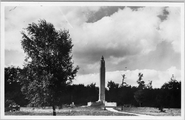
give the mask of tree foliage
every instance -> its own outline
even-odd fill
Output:
[[[14,101],[15,103],[20,105],[23,106],[27,104],[27,100],[26,100],[24,95],[23,95],[21,91],[21,87],[22,87],[20,78],[22,70],[22,69],[17,67],[11,66],[10,67],[6,67],[5,70],[5,101]]]
[[[107,89],[105,93],[106,95],[105,96],[108,101],[112,102],[116,102],[117,98],[118,98],[118,94],[114,94],[117,93],[118,93],[119,84],[116,83],[111,80],[112,81],[109,81],[107,85],[108,89],[108,91]]]
[[[171,80],[166,83],[164,83],[161,87],[161,91],[162,91],[160,95],[161,97],[160,103],[162,106],[173,107],[181,107],[181,82],[178,82],[174,77],[174,75],[172,75]]]
[[[25,67],[27,72],[25,77],[23,91],[26,94],[30,101],[31,105],[50,105],[54,107],[57,105],[61,98],[60,96],[65,89],[66,84],[70,84],[75,76],[79,68],[73,66],[72,57],[72,53],[71,55],[73,44],[72,46],[72,41],[70,37],[69,31],[65,30],[61,30],[57,31],[51,23],[48,23],[44,20],[40,20],[38,24],[35,23],[29,24],[27,28],[22,33],[22,38],[21,43],[24,51],[27,55],[25,61],[26,62]]]
[[[144,94],[144,90],[142,89],[145,89],[145,82],[142,80],[143,74],[141,73],[138,74],[139,79],[137,80],[138,86],[138,90],[135,92],[134,97],[139,104],[139,106],[142,106],[142,102],[143,103],[145,99]]]

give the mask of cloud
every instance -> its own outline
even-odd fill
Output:
[[[94,23],[84,23],[83,27],[82,27],[78,29],[74,32],[74,41],[78,41],[80,47],[83,47],[88,46],[88,50],[95,46],[98,49],[105,50],[110,49],[114,51],[119,49],[119,51],[127,50],[131,54],[136,54],[141,52],[146,53],[150,51],[154,50],[157,44],[160,39],[158,38],[159,34],[156,28],[158,25],[160,21],[159,17],[156,16],[159,15],[152,11],[154,10],[152,9],[146,9],[138,11],[133,11],[129,8],[125,8],[124,10],[120,10],[116,13],[109,17],[105,17],[98,21]],[[80,34],[80,37],[75,35],[80,33],[78,32],[82,32],[84,34]],[[151,13],[153,12],[154,14]]]
[[[25,54],[21,52],[12,50],[5,50],[5,62],[6,68],[8,66],[12,66],[10,65],[16,66],[23,67],[24,60],[25,58]]]
[[[126,76],[125,82],[130,85],[133,86],[138,86],[137,82],[136,82],[138,79],[138,73],[143,73],[143,79],[145,82],[145,84],[148,84],[150,80],[151,82],[152,80],[152,84],[153,88],[160,88],[164,83],[169,82],[172,76],[172,74],[174,75],[176,80],[181,81],[181,73],[180,75],[181,70],[177,69],[177,68],[173,66],[169,68],[168,67],[167,71],[159,71],[152,69],[140,69],[132,70],[118,71],[106,72],[106,86],[109,81],[113,81],[118,84],[121,84],[122,80],[122,74],[125,74]],[[92,83],[96,83],[96,86],[99,86],[100,82],[99,73],[96,73],[92,74],[78,75],[74,81],[73,84],[82,84],[87,85]]]
[[[168,15],[166,20],[160,24],[161,34],[160,34],[162,38],[163,39],[168,41],[172,43],[173,47],[173,48],[176,52],[180,52],[181,50],[181,48],[179,47],[181,44],[181,26],[182,22],[180,18],[180,16],[181,12],[179,8],[173,7],[169,7],[170,8],[167,8],[168,13],[169,11],[169,15]]]
[[[87,85],[92,83],[96,83],[97,86],[99,86],[99,74],[87,74],[83,75],[77,75],[77,77],[73,80],[73,84],[82,84]]]
[[[101,19],[106,16],[110,16],[116,12],[120,9],[124,9],[126,7],[124,6],[103,6],[99,9],[97,10],[99,11],[94,12],[94,11],[90,13],[90,15],[88,17],[87,23],[93,23]]]
[[[152,68],[153,66],[156,70],[158,67],[162,69],[166,69],[172,65],[180,66],[180,51],[173,53],[177,50],[174,46],[180,48],[179,39],[177,41],[175,38],[180,36],[180,31],[174,31],[174,26],[180,30],[180,26],[175,24],[180,24],[178,21],[180,17],[175,17],[175,15],[180,16],[179,14],[175,14],[173,9],[169,9],[161,7],[147,7],[139,8],[135,11],[127,7],[127,8],[119,10],[110,16],[106,16],[99,20],[93,23],[85,23],[81,26],[71,30],[73,41],[75,46],[73,52],[75,61],[81,65],[83,70],[78,71],[83,74],[91,72],[95,72],[95,69],[90,69],[86,68],[84,64],[93,64],[97,63],[103,54],[108,62],[108,65],[113,68],[109,70],[118,70],[120,68],[112,67],[115,65],[122,66],[122,70],[124,67],[122,63],[126,66],[130,66],[129,68],[133,69],[137,69],[138,67],[142,69],[147,67]],[[163,15],[164,10],[170,11],[166,19],[162,21],[159,15]],[[170,21],[177,21],[176,23],[170,22]],[[87,69],[83,73],[84,67]],[[170,33],[173,29],[174,34]],[[167,29],[167,26],[170,26],[170,29]],[[171,44],[171,38],[174,38],[172,42]],[[169,56],[177,58],[176,60]],[[92,67],[97,69],[96,66]],[[180,9],[178,7],[177,11]],[[174,20],[177,18],[178,20]],[[162,30],[162,26],[164,26]],[[165,33],[171,34],[169,35]],[[169,36],[169,38],[166,37]]]
[[[93,11],[98,11],[100,7],[97,6],[93,7],[72,7],[62,6],[64,7],[54,6],[17,6],[15,9],[11,10],[11,9],[15,7],[10,7],[9,6],[5,7],[5,49],[10,50],[17,50],[21,52],[23,52],[20,41],[22,36],[21,35],[21,31],[23,31],[27,26],[33,22],[38,23],[38,20],[43,19],[44,19],[48,22],[50,22],[54,25],[57,30],[62,29],[71,29],[71,26],[78,26],[86,21],[87,21],[87,17],[88,12]]]
[[[121,69],[121,67],[126,66],[128,70],[141,69],[149,69],[162,70],[166,70],[170,67],[172,66],[176,66],[179,69],[181,69],[181,63],[180,65],[181,55],[180,53],[176,53],[173,49],[172,45],[169,43],[165,41],[162,42],[156,46],[156,50],[152,51],[147,54],[131,56],[125,57],[125,59],[118,64],[118,69]]]

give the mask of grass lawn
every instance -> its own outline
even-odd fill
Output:
[[[181,116],[181,109],[177,108],[173,108],[167,109],[169,108],[164,108],[165,112],[161,112],[157,109],[159,108],[147,107],[124,107],[123,110],[124,112],[128,112],[140,114],[146,115],[157,116]],[[117,107],[116,109],[120,111],[121,111],[121,107]]]
[[[57,109],[56,110],[57,116],[134,116],[129,114],[118,113],[112,112],[98,108],[90,107],[79,107],[69,108],[65,107],[67,108]],[[124,107],[123,110],[123,112],[127,112],[139,114],[145,115],[158,116],[180,116],[181,114],[181,109],[170,108],[170,109],[165,108],[163,109],[167,112],[160,112],[157,108],[147,107]],[[40,116],[45,115],[52,116],[52,112],[53,112],[51,108],[34,108],[34,109],[30,107],[21,107],[20,111],[12,112],[5,112],[5,115],[28,115],[30,116],[35,115]],[[121,111],[121,108],[119,107],[115,108],[119,111]]]
[[[128,114],[119,113],[116,113],[105,110],[99,108],[87,107],[75,107],[73,108],[67,108],[57,109],[56,112],[57,116],[132,116]],[[5,115],[30,115],[28,116],[33,115],[39,115],[39,116],[43,115],[47,115],[52,116],[52,112],[53,112],[51,108],[35,108],[35,109],[28,107],[21,107],[20,111],[12,112],[5,112]]]

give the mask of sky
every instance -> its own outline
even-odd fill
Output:
[[[74,66],[79,66],[80,68],[73,82],[75,84],[82,84],[87,85],[95,82],[98,87],[99,85],[99,73],[101,56],[104,56],[106,67],[106,82],[113,81],[116,83],[121,84],[123,74],[127,75],[126,76],[125,82],[133,86],[137,86],[138,73],[143,73],[143,79],[147,85],[151,80],[153,88],[160,88],[164,83],[169,81],[173,74],[179,82],[181,79],[181,53],[182,55],[181,46],[181,11],[180,7],[166,6],[97,6],[46,6],[42,5],[30,6],[5,6],[4,22],[5,38],[4,42],[5,50],[5,67],[12,65],[22,67],[24,63],[25,54],[21,45],[21,33],[30,23],[38,23],[39,20],[44,19],[48,22],[52,23],[57,30],[63,29],[68,29],[74,46],[72,51]]]

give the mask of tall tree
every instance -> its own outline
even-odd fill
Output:
[[[119,88],[119,84],[118,84],[111,80],[112,81],[109,81],[107,85],[109,93],[108,91],[108,94],[106,98],[108,98],[108,101],[113,102],[118,102],[118,94]]]
[[[24,81],[24,85],[22,90],[26,94],[30,101],[30,104],[35,105],[48,105],[52,106],[53,110],[53,115],[56,115],[55,108],[58,104],[60,100],[62,94],[65,90],[66,84],[70,84],[76,75],[77,71],[78,71],[79,67],[74,67],[72,60],[72,53],[71,55],[73,45],[72,44],[72,40],[70,37],[69,31],[65,30],[56,30],[53,25],[54,24],[49,23],[44,20],[40,20],[37,25],[36,23],[29,24],[27,28],[22,33],[22,39],[21,41],[24,52],[26,53],[25,66],[27,70],[27,74]]]
[[[143,74],[141,73],[138,74],[139,79],[137,80],[138,86],[138,90],[135,92],[134,97],[139,104],[140,108],[141,107],[143,102],[144,102],[144,93],[143,89],[145,88],[145,82],[142,80]]]
[[[128,86],[128,85],[125,81],[126,75],[124,73],[122,76],[122,81],[121,86]]]
[[[163,84],[161,88],[162,92],[163,90],[163,95],[162,95],[163,97],[161,101],[163,101],[165,107],[176,107],[180,108],[181,106],[181,82],[176,80],[174,77],[174,75],[172,75],[171,80],[166,83]]]

